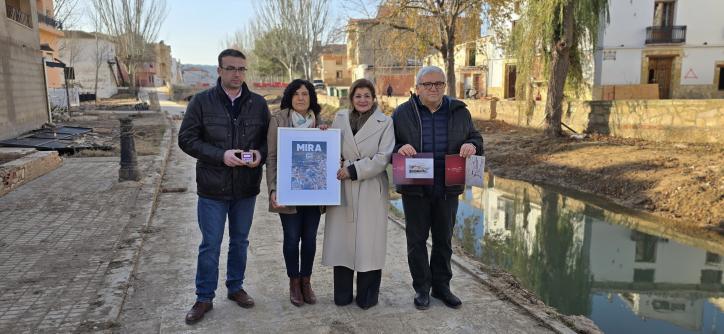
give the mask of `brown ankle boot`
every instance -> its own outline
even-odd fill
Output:
[[[304,304],[301,288],[301,282],[299,277],[292,277],[294,278],[290,278],[290,300],[292,304],[296,306],[300,306]]]
[[[315,304],[317,300],[314,292],[311,287],[310,278],[312,277],[308,276],[306,277],[301,277],[301,289],[304,301],[308,304]]]

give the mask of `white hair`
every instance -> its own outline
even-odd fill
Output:
[[[440,68],[436,66],[423,66],[418,72],[416,76],[416,80],[415,81],[416,85],[420,85],[422,77],[428,74],[433,73],[440,73],[444,78],[445,76],[445,72]]]

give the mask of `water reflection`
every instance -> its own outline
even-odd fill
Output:
[[[724,285],[722,279],[723,264],[721,248],[714,249],[669,232],[665,235],[642,227],[631,229],[626,226],[642,223],[657,226],[641,219],[610,211],[547,189],[520,182],[496,178],[487,189],[469,188],[461,198],[455,230],[456,238],[468,253],[484,263],[502,268],[515,275],[525,287],[534,292],[547,304],[566,314],[588,316],[606,333],[724,333]],[[401,200],[392,200],[393,211],[401,215]]]

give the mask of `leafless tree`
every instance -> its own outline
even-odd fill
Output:
[[[455,46],[460,40],[466,25],[463,21],[463,17],[470,17],[475,21],[480,14],[483,0],[395,0],[384,4],[390,9],[378,15],[380,23],[396,29],[414,33],[422,43],[437,50],[444,60],[448,84],[447,93],[451,96],[456,96],[455,77]],[[472,28],[479,32],[480,28],[478,24]]]
[[[65,30],[73,29],[77,27],[79,22],[82,17],[83,8],[82,7],[78,0],[53,0],[53,17],[58,21],[62,23],[64,31]]]
[[[99,100],[98,95],[98,87],[101,67],[109,61],[114,55],[112,50],[107,41],[105,41],[106,36],[101,36],[100,32],[102,24],[101,20],[98,14],[94,12],[95,13],[91,13],[91,18],[95,31],[94,66],[95,71],[94,84],[94,89],[95,103],[97,104]]]
[[[136,67],[146,61],[149,54],[149,44],[156,40],[161,27],[168,13],[167,5],[165,0],[92,0],[93,8],[101,23],[102,31],[107,34],[115,41],[118,58],[127,65],[129,76],[129,87],[132,92],[136,92]]]
[[[256,27],[257,31],[266,34],[269,39],[266,51],[273,53],[275,57],[287,70],[290,80],[293,79],[293,71],[301,64],[303,75],[306,79],[312,80],[314,66],[317,61],[322,50],[322,46],[335,38],[335,28],[329,13],[329,0],[264,0],[257,8],[257,16]]]
[[[225,49],[228,48],[236,49],[242,51],[245,55],[249,63],[257,65],[257,57],[254,51],[255,42],[257,37],[256,34],[254,21],[250,23],[234,32],[233,34],[227,35],[225,39],[221,41],[221,47]],[[250,66],[245,79],[250,82],[255,81],[258,76],[257,66]]]

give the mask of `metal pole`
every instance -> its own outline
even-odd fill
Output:
[[[120,123],[121,123],[120,128],[121,133],[120,137],[121,143],[121,154],[119,174],[119,182],[126,181],[137,181],[141,179],[141,176],[138,169],[134,138],[134,133],[132,119],[128,117],[119,119]]]

